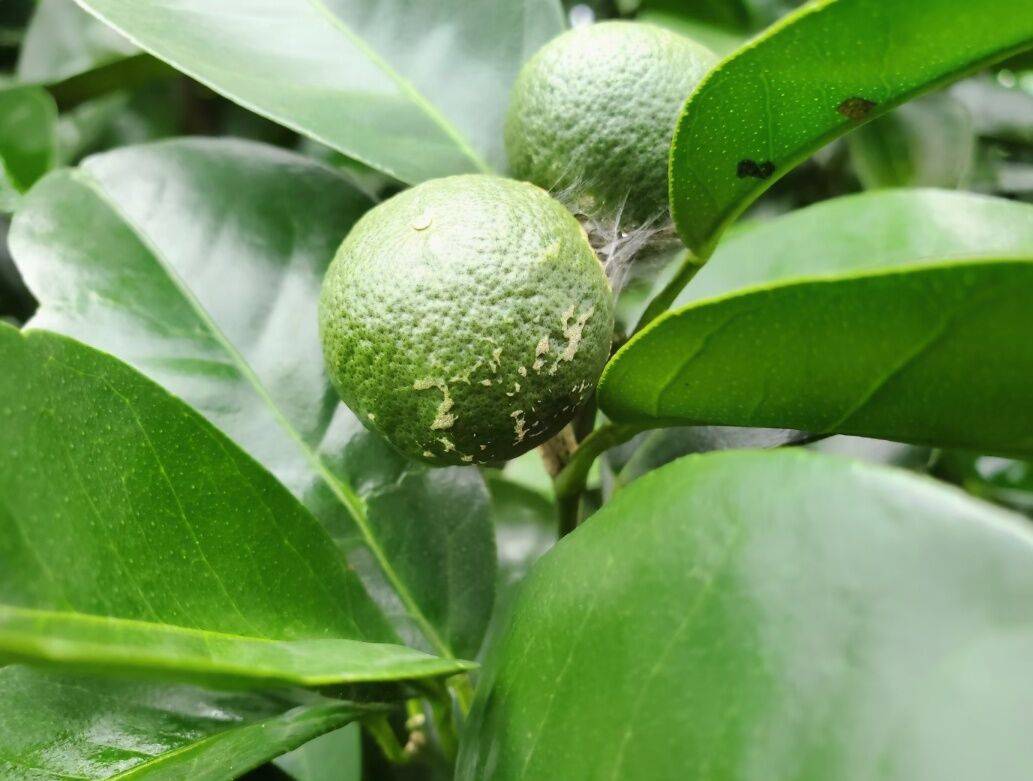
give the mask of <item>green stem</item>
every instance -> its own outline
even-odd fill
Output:
[[[436,732],[441,750],[450,764],[454,764],[458,751],[458,738],[454,716],[451,704],[448,700],[432,699],[430,703]]]
[[[650,302],[641,316],[634,330],[635,334],[647,325],[668,309],[685,287],[705,264],[707,258],[699,258],[686,249],[684,258],[674,276]]]
[[[469,674],[464,673],[451,679],[449,685],[459,707],[461,715],[464,717],[468,714],[473,701],[474,691]]]
[[[628,441],[637,434],[652,427],[648,425],[607,423],[591,433],[579,445],[564,468],[554,478],[554,489],[560,513],[560,532],[561,536],[572,531],[577,524],[577,516],[581,495],[584,490],[589,472],[594,461],[606,450]]]
[[[557,506],[559,519],[558,536],[561,538],[573,531],[577,526],[579,522],[579,518],[581,499],[581,493],[578,492],[572,495],[561,497],[557,497]]]
[[[411,758],[404,750],[399,742],[386,714],[377,714],[363,720],[363,725],[367,730],[379,747],[388,761],[397,764],[407,764]]]

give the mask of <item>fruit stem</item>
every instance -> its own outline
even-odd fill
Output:
[[[410,762],[413,754],[406,752],[401,745],[394,731],[386,714],[378,714],[364,719],[363,724],[389,762],[397,764],[406,764]]]
[[[566,465],[577,448],[578,444],[572,426],[568,424],[557,434],[539,447],[539,452],[546,470],[550,477],[555,478]]]
[[[589,471],[596,458],[610,448],[628,441],[637,434],[651,427],[647,425],[606,423],[591,433],[580,443],[567,463],[554,477],[553,485],[560,515],[560,537],[577,527],[577,516],[581,495],[585,488]]]

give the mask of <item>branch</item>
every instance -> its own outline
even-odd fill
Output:
[[[588,474],[594,461],[606,450],[626,442],[639,433],[652,427],[651,425],[606,423],[598,429],[592,432],[577,448],[566,465],[554,478],[554,491],[559,502],[579,497],[584,490]]]

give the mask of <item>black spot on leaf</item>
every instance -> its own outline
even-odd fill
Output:
[[[759,164],[755,161],[751,159],[744,159],[739,162],[737,168],[737,175],[740,179],[748,177],[752,177],[760,179],[768,179],[774,172],[776,168],[774,164],[770,161],[765,161]]]
[[[867,99],[859,97],[850,97],[840,103],[837,107],[838,113],[852,120],[859,121],[867,118],[871,111],[876,107],[877,103]]]

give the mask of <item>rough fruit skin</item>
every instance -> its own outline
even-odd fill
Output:
[[[432,180],[400,193],[367,213],[354,227],[341,246],[324,279],[319,312],[321,335],[328,371],[342,399],[366,425],[382,433],[396,448],[411,457],[439,465],[499,462],[525,452],[557,433],[592,392],[609,354],[613,325],[611,289],[580,225],[564,207],[535,185],[491,176],[471,175]]]
[[[668,154],[675,123],[683,103],[717,59],[709,49],[675,33],[643,23],[614,20],[571,30],[547,43],[523,67],[514,86],[505,126],[505,142],[512,174],[563,196],[579,212],[596,219],[615,219],[619,213],[622,226],[663,225],[668,219]]]

